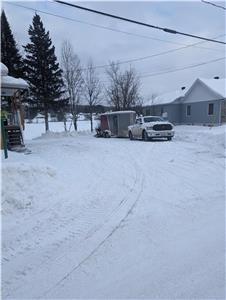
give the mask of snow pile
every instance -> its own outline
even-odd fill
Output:
[[[216,148],[223,153],[225,147],[226,129],[226,125],[216,127],[198,126],[191,126],[181,125],[179,126],[175,126],[175,140],[180,141],[192,143],[196,143],[200,145],[207,146],[212,148]]]
[[[1,208],[3,213],[12,213],[16,209],[23,209],[33,207],[39,204],[40,199],[44,199],[48,200],[48,196],[50,195],[51,185],[52,189],[56,183],[55,178],[56,174],[55,170],[47,166],[32,165],[23,163],[8,163],[5,165],[3,165],[2,172],[2,198]],[[46,186],[46,185],[48,185],[48,190]]]
[[[49,131],[45,133],[42,133],[41,136],[34,138],[35,140],[40,139],[46,139],[57,138],[74,137],[88,135],[92,135],[90,131],[86,130],[87,131],[78,131],[80,132],[72,131],[67,131],[57,132]]]

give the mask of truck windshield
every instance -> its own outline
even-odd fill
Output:
[[[164,119],[160,117],[144,117],[144,121],[145,123],[152,122],[164,121]]]

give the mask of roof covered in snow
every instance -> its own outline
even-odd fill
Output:
[[[185,95],[188,95],[189,93],[197,82],[201,82],[203,84],[208,88],[218,95],[223,98],[226,98],[226,80],[225,78],[219,79],[215,79],[211,78],[211,79],[202,78],[198,78],[194,82],[189,89],[187,88],[174,91],[162,94],[156,97],[146,105],[161,105],[168,104],[177,103],[181,100],[183,101]]]
[[[26,89],[28,89],[28,83],[24,80],[20,78],[15,78],[11,76],[8,76],[8,69],[2,62],[0,66],[1,68],[1,88],[4,89],[5,89],[5,92],[3,89],[2,94],[4,95],[8,95],[9,93],[9,91],[6,91],[6,89],[9,90]]]
[[[23,89],[27,89],[28,87],[28,83],[24,80],[20,78],[16,78],[9,76],[1,76],[1,84],[2,88],[8,88]]]
[[[1,76],[7,76],[8,74],[8,69],[2,62],[0,66],[1,70]]]
[[[199,80],[203,83],[213,91],[217,93],[224,98],[226,97],[226,78],[212,79],[198,78],[198,80]]]
[[[129,111],[116,111],[103,113],[102,115],[112,115],[121,114],[136,113],[135,111],[131,111],[127,110]]]
[[[44,114],[38,113],[35,118],[44,118],[45,117]]]
[[[154,98],[152,102],[150,103],[149,101],[149,105],[157,105],[168,104],[174,102],[180,98],[184,96],[184,95],[187,90],[186,88],[184,89],[182,91],[182,89],[166,93],[160,95]]]

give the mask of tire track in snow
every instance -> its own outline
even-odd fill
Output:
[[[91,236],[91,242],[89,245],[91,246],[93,241],[97,238],[97,243],[98,243],[94,249],[90,249],[89,254],[83,259],[78,262],[75,267],[75,271],[77,269],[87,261],[91,256],[95,254],[102,245],[113,235],[116,230],[120,228],[121,225],[129,215],[138,201],[142,192],[143,186],[143,180],[139,182],[141,177],[139,173],[139,168],[135,161],[131,166],[135,171],[135,178],[133,178],[133,183],[128,183],[129,193],[133,193],[136,198],[131,205],[130,200],[128,203],[129,196],[130,194],[123,198],[109,214],[107,219],[102,223],[100,228],[94,232]],[[9,290],[5,297],[12,297],[12,294],[15,294],[15,292],[24,292],[22,288],[24,285],[25,289],[32,284],[27,284],[28,282],[32,283],[34,278],[33,274],[34,268],[31,273],[29,268],[28,272],[27,274],[27,269],[23,278],[18,275],[15,279],[18,283],[21,282],[19,286],[15,289]],[[67,263],[68,263],[67,253],[62,257],[57,257],[54,261],[48,256],[44,261],[48,264],[49,261],[53,266],[54,269],[55,265],[62,259]],[[46,271],[45,269],[47,265],[43,265],[43,261],[35,266],[38,268],[34,271],[39,273],[35,275],[36,279],[40,274],[43,277],[42,273]],[[70,274],[74,272],[74,270],[68,273],[59,281],[61,282],[65,280],[64,277],[69,278]],[[116,223],[112,217],[118,218],[117,225]],[[99,237],[95,235],[98,230]],[[23,286],[20,285],[23,281]],[[127,151],[124,152],[128,155]],[[47,274],[49,271],[47,268]],[[50,287],[50,284],[46,285]],[[132,156],[130,154],[131,158],[132,160]],[[139,186],[136,188],[137,184]],[[106,224],[109,222],[111,224]],[[63,265],[61,261],[61,266]],[[50,267],[50,272],[52,271]],[[122,218],[122,214],[124,214],[123,216]],[[32,290],[32,292],[36,292]],[[45,283],[43,289],[44,289]],[[132,197],[133,199],[133,194]],[[36,217],[40,214],[37,215]],[[54,288],[55,284],[53,287]]]
[[[128,217],[130,215],[137,204],[143,191],[144,178],[143,176],[141,185],[142,185],[141,189],[135,201],[127,212],[126,214],[120,221],[111,231],[96,247],[92,250],[90,254],[83,259],[83,260],[76,265],[53,286],[42,294],[41,296],[36,299],[41,299],[44,297],[55,288],[62,284],[66,279],[70,277],[70,275],[78,269],[92,257],[100,248],[121,226],[122,224]]]
[[[113,217],[128,200],[128,196],[125,196],[113,210],[109,213],[107,217],[104,221],[103,223],[99,224],[93,228],[90,229],[85,239],[86,240],[90,238],[99,230],[108,222],[111,217]],[[130,192],[133,192],[138,181],[138,172],[136,167],[136,173],[134,183],[133,182],[133,187],[130,188]],[[91,235],[90,233],[91,231]]]
[[[56,289],[66,280],[71,276],[73,272],[74,272],[84,265],[93,255],[98,252],[98,251],[111,236],[120,228],[122,224],[126,219],[132,212],[134,208],[139,200],[142,193],[143,192],[141,190],[139,195],[138,193],[137,199],[138,198],[133,204],[126,214],[121,220],[118,224],[118,225],[114,227],[110,233],[106,236],[104,240],[103,240],[93,249],[89,255],[84,258],[81,262],[74,266],[74,267],[70,272],[66,273],[64,277],[60,280],[53,286],[42,295],[45,296],[47,295],[56,288]],[[172,170],[167,170],[167,168],[161,171],[167,171],[169,175],[170,174],[172,173]],[[142,190],[143,190],[144,179],[144,175],[143,174],[142,185]],[[190,189],[191,187],[191,185],[186,183]],[[123,202],[123,198],[122,201],[120,202]],[[189,166],[191,165],[189,164],[188,164]]]
[[[130,207],[126,212],[123,218],[121,218],[117,225],[116,224],[103,240],[99,242],[97,246],[83,259],[78,263],[68,272],[50,288],[47,290],[39,297],[36,299],[41,299],[43,298],[52,291],[59,286],[67,279],[77,270],[89,260],[94,254],[98,252],[98,251],[108,240],[121,226],[132,212],[137,204],[140,198],[143,191],[145,177],[143,173],[141,177],[142,177],[139,190],[135,200]],[[118,205],[115,210],[115,213],[119,211],[121,206],[128,200],[128,197],[124,197]],[[132,191],[138,180],[138,169],[137,164],[138,163],[134,162],[136,173],[135,181],[132,189]],[[114,215],[114,212],[112,212],[111,215]]]
[[[32,228],[31,228],[29,233],[27,233],[27,231],[18,237],[16,242],[22,240],[24,236],[27,240],[29,236],[33,236],[36,231],[40,232],[40,228],[42,233],[46,230],[42,229],[42,228],[46,226],[46,223],[51,224],[53,224],[54,227],[51,232],[51,237],[55,232],[67,227],[68,221],[74,221],[75,217],[71,218],[65,222],[63,219],[61,221],[59,225],[58,222],[53,222],[56,218],[54,214],[51,218],[52,212],[51,214],[47,219],[45,218],[40,221]],[[59,208],[63,206],[63,201],[57,203],[53,206],[47,206],[40,211],[33,214],[29,215],[29,219],[27,216],[28,221],[31,218],[35,217],[37,219],[39,218],[39,214],[42,212],[43,213],[51,211],[54,213],[56,209],[56,207],[58,207],[57,211],[61,210]],[[19,249],[18,252],[13,253],[13,256],[23,255],[23,253],[26,253],[27,247],[27,245],[24,246],[24,250],[17,242],[16,245],[12,248],[17,249]],[[35,240],[35,243],[31,243],[28,245],[30,249],[34,248],[37,246],[37,242]],[[40,267],[43,263],[48,262],[48,257],[47,255],[47,259],[41,262],[41,264],[35,267]],[[45,237],[39,236],[39,245]],[[57,241],[57,243],[53,243],[54,246],[56,245],[57,246],[62,241]],[[64,241],[69,239],[67,235],[63,240],[64,243]],[[84,210],[88,210],[90,208],[85,206]],[[90,186],[89,189],[94,189],[94,186]],[[28,226],[24,226],[27,230]],[[55,248],[52,250],[54,250],[58,247],[53,247]],[[66,214],[67,213],[69,212],[65,210]],[[79,215],[81,216],[81,212]],[[15,240],[14,243],[15,245]],[[7,262],[9,261],[8,259]]]

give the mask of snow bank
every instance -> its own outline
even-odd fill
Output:
[[[92,133],[90,131],[86,130],[87,131],[82,131],[78,132],[74,131],[70,132],[69,131],[65,132],[66,131],[61,132],[57,132],[49,131],[45,133],[42,133],[41,136],[34,138],[35,140],[38,139],[44,139],[59,138],[70,137],[74,137],[88,135],[92,135]]]
[[[180,126],[175,126],[175,140],[180,141],[186,142],[195,143],[206,146],[213,147],[218,147],[223,150],[225,147],[226,129],[226,125],[215,127],[202,126],[182,125],[178,125]]]
[[[17,209],[24,209],[36,206],[40,201],[40,199],[47,199],[52,185],[53,188],[56,182],[55,178],[56,174],[55,170],[48,166],[41,166],[33,164],[33,165],[22,163],[8,163],[2,167],[2,198],[1,209],[3,213],[11,213]]]

